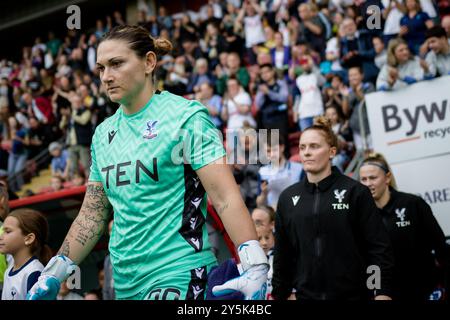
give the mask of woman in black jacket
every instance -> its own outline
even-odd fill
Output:
[[[421,198],[412,194],[396,191],[394,178],[387,162],[381,154],[371,154],[364,161],[360,169],[360,181],[369,188],[377,206],[380,210],[383,221],[388,231],[393,246],[395,262],[393,290],[393,298],[403,300],[428,300],[438,281],[443,279],[437,279],[438,274],[435,259],[441,267],[440,270],[445,272],[448,265],[445,238],[444,234],[435,218],[429,205]],[[434,249],[435,255],[431,254]]]
[[[331,159],[336,155],[337,139],[327,119],[319,117],[314,125],[303,132],[300,139],[300,156],[308,178],[283,190],[279,200],[275,222],[275,239],[273,285],[272,295],[276,299],[286,299],[295,288],[297,299],[306,300],[361,300],[373,297],[378,300],[389,300],[393,266],[393,256],[389,238],[368,188],[344,175],[331,165]]]

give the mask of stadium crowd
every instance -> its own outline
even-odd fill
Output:
[[[155,36],[170,39],[175,50],[161,58],[155,75],[157,87],[199,101],[208,108],[212,123],[224,134],[229,154],[235,148],[252,151],[259,142],[255,138],[239,139],[237,132],[255,129],[279,129],[280,137],[276,145],[265,143],[269,157],[277,166],[252,163],[245,158],[232,166],[246,204],[255,217],[259,214],[270,218],[270,223],[256,222],[258,234],[268,255],[273,245],[273,218],[281,192],[304,176],[298,153],[298,136],[304,130],[313,125],[314,118],[323,115],[330,120],[334,133],[338,136],[339,150],[332,163],[343,172],[357,149],[363,149],[363,139],[372,148],[367,116],[358,110],[364,106],[364,95],[379,90],[398,90],[414,83],[450,74],[450,6],[448,1],[420,0],[324,0],[312,1],[290,0],[232,0],[224,1],[210,0],[198,12],[170,13],[161,5],[155,13],[143,8],[138,12],[137,23]],[[101,85],[96,64],[96,48],[101,37],[115,26],[127,23],[122,14],[117,11],[111,16],[99,18],[94,26],[57,35],[50,31],[46,37],[36,37],[34,44],[22,47],[22,61],[8,61],[4,58],[0,63],[0,175],[9,188],[9,198],[14,199],[26,181],[40,169],[35,162],[36,156],[47,150],[52,155],[50,185],[39,192],[46,193],[84,184],[89,172],[92,136],[96,127],[119,107],[108,100],[105,90]],[[374,26],[367,21],[377,13],[372,4],[380,9],[379,25]],[[93,291],[87,296],[101,298],[101,292]],[[68,289],[63,287],[60,298],[68,296]],[[361,122],[365,127],[362,135]],[[237,145],[232,144],[237,136]]]

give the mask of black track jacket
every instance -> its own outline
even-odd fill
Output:
[[[374,272],[367,272],[367,267],[372,265],[379,266],[381,287],[376,290],[377,295],[383,294],[390,295],[394,263],[391,243],[387,232],[369,189],[360,183],[340,173],[334,166],[331,175],[316,184],[309,183],[307,178],[283,191],[279,198],[275,224],[275,244],[273,270],[273,295],[275,299],[286,299],[295,287],[297,299],[318,300],[353,300],[368,299],[369,292],[366,282]],[[368,282],[376,284],[373,280]]]
[[[445,274],[448,267],[448,257],[444,234],[435,218],[429,205],[420,197],[390,189],[391,195],[389,202],[382,208],[381,213],[393,246],[395,262],[393,298],[403,300],[427,300],[438,281],[438,276],[435,264],[435,258],[432,254],[432,249]]]

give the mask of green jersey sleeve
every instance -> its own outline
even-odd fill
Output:
[[[184,133],[184,160],[191,165],[193,170],[197,170],[210,163],[225,156],[226,154],[223,144],[223,138],[221,133],[211,121],[206,108],[196,101],[191,101],[191,107],[195,110],[184,122],[182,126]]]

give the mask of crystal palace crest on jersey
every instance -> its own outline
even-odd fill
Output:
[[[144,131],[143,138],[148,139],[152,139],[156,137],[158,133],[156,129],[156,125],[158,122],[158,120],[151,120],[146,123],[147,128]]]

